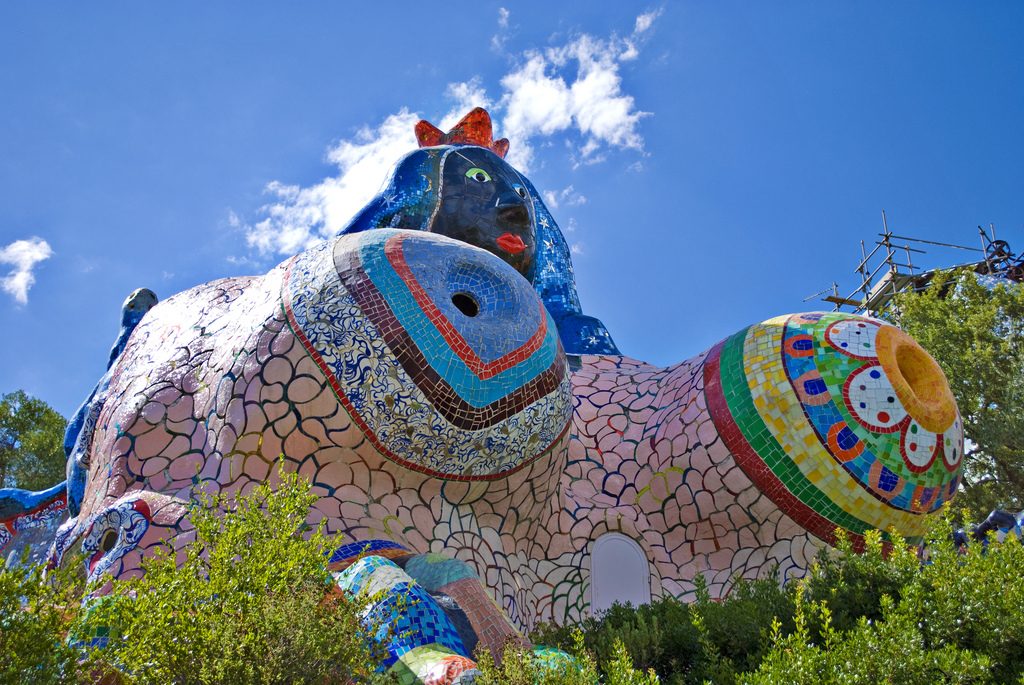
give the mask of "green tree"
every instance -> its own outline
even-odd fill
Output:
[[[945,373],[962,415],[967,443],[965,452],[962,497],[958,502],[965,504],[975,517],[983,517],[993,508],[1024,509],[1024,286],[1012,283],[986,287],[970,272],[938,275],[929,288],[920,293],[903,293],[895,298],[886,316],[915,338],[937,361]]]
[[[56,484],[64,479],[65,465],[65,455],[63,449],[63,437],[67,422],[63,417],[44,402],[20,390],[0,396],[0,487],[16,487],[31,490],[41,490]]]

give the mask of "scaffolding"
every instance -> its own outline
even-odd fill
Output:
[[[883,310],[896,294],[909,290],[919,291],[928,287],[936,274],[966,268],[979,274],[1024,283],[1024,255],[1015,255],[1006,241],[996,239],[994,225],[990,224],[988,230],[978,226],[981,247],[972,247],[893,234],[889,227],[886,212],[881,210],[882,230],[869,253],[864,240],[860,242],[861,259],[854,271],[861,281],[858,287],[846,297],[841,296],[836,282],[826,289],[805,298],[804,302],[817,298],[832,304],[835,311],[842,311],[845,306],[857,314],[873,315]],[[922,246],[969,252],[974,260],[938,268],[923,269],[914,264],[914,255],[929,254]]]

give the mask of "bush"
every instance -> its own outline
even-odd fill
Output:
[[[845,531],[837,530],[837,549],[823,549],[811,570],[805,589],[811,603],[828,602],[832,625],[838,631],[853,630],[863,617],[873,622],[882,619],[882,597],[898,598],[902,589],[919,573],[920,563],[915,550],[897,536],[891,535],[891,543],[885,544],[879,531],[868,531],[865,535],[865,550],[857,555]],[[813,631],[816,624],[816,615],[810,617]]]
[[[840,632],[832,626],[828,602],[806,604],[806,586],[802,586],[796,594],[795,632],[784,636],[777,621],[772,626],[772,648],[757,671],[740,678],[745,685],[773,685],[781,683],[796,685],[873,685],[880,683],[915,685],[926,683],[990,683],[988,658],[948,645],[931,647],[924,638],[912,612],[901,610],[888,595],[881,600],[882,620],[874,622],[862,617],[851,631]],[[812,641],[808,618],[815,616],[820,636],[818,643]]]
[[[787,635],[776,620],[772,629],[772,648],[757,671],[741,678],[741,682],[756,685],[767,683],[1008,683],[1024,681],[1024,575],[1024,548],[1014,535],[1001,544],[991,538],[986,545],[974,544],[963,554],[952,542],[950,519],[936,523],[928,537],[926,562],[920,562],[914,550],[893,534],[893,549],[884,555],[880,534],[868,534],[865,554],[855,555],[843,541],[840,554],[826,554],[807,580],[800,583],[795,594],[795,629]]]
[[[79,651],[66,644],[64,638],[69,626],[77,617],[83,582],[71,567],[58,570],[45,580],[43,566],[23,564],[6,567],[0,561],[0,683],[24,685],[76,682],[81,676],[78,663]]]
[[[711,601],[704,585],[702,575],[697,578],[697,601],[692,607],[694,625],[701,630],[703,663],[694,669],[688,682],[702,682],[708,678],[716,682],[731,682],[737,673],[757,668],[769,646],[768,632],[773,620],[778,619],[786,632],[792,629],[794,610],[792,593],[779,585],[773,572],[772,577],[755,580],[737,579],[728,597],[720,602]]]
[[[782,589],[772,580],[738,581],[725,601],[712,601],[698,579],[697,601],[689,606],[669,597],[638,608],[616,605],[598,619],[588,619],[581,624],[583,645],[595,654],[599,674],[609,677],[608,667],[620,649],[641,669],[653,668],[666,684],[725,683],[1003,683],[1024,682],[1024,545],[1012,535],[1003,544],[991,539],[962,553],[952,545],[952,520],[938,521],[928,536],[928,561],[921,561],[916,550],[892,532],[886,545],[878,532],[867,533],[864,553],[854,554],[850,542],[840,534],[837,550],[824,551],[806,579]],[[544,626],[532,636],[535,641],[570,647],[570,629]]]
[[[948,520],[929,532],[927,562],[894,534],[887,548],[877,532],[866,535],[866,551],[858,556],[842,538],[837,551],[824,553],[804,581],[781,589],[773,580],[737,581],[728,598],[713,602],[698,580],[697,599],[691,606],[669,597],[641,607],[615,606],[598,619],[586,619],[578,629],[544,626],[532,636],[535,642],[560,646],[574,655],[510,648],[499,665],[486,653],[479,654],[480,684],[636,685],[710,683],[1024,683],[1024,546],[1015,538],[972,545],[964,554],[953,546]],[[80,610],[80,559],[44,578],[39,566],[0,567],[0,683],[90,683],[107,674],[113,682],[180,683],[374,682],[373,666],[380,658],[367,650],[357,605],[328,589],[334,586],[323,562],[329,544],[319,529],[310,533],[304,522],[314,497],[296,475],[282,475],[279,489],[261,485],[246,497],[210,499],[191,513],[197,540],[184,549],[180,566],[169,554],[146,560],[144,578],[115,583],[110,595],[89,601],[87,613]],[[81,651],[68,646],[110,628],[110,645],[78,663]]]
[[[603,685],[659,685],[660,680],[652,669],[645,670],[637,669],[620,639],[613,644],[610,659],[602,663],[600,670],[592,654],[585,649],[583,632],[577,629],[571,633],[572,645],[570,654],[527,650],[513,642],[506,646],[500,665],[496,664],[489,652],[482,648],[476,656],[480,673],[474,685],[598,685],[599,681]],[[604,677],[599,679],[599,670],[604,673]]]
[[[185,548],[183,564],[169,553],[143,560],[144,577],[115,583],[111,594],[91,606],[75,635],[84,640],[108,627],[111,637],[106,649],[95,652],[96,666],[119,674],[123,681],[137,683],[265,683],[370,681],[374,660],[367,648],[357,606],[340,593],[329,592],[333,585],[325,563],[328,541],[319,529],[306,539],[305,519],[315,498],[297,475],[281,473],[280,486],[258,485],[251,494],[231,500],[224,497],[210,498],[190,513],[197,540]]]
[[[588,617],[579,627],[583,634],[585,648],[594,653],[601,672],[608,675],[605,665],[613,662],[620,647],[640,670],[652,669],[667,683],[732,682],[740,671],[756,668],[769,645],[768,630],[773,618],[782,617],[784,625],[791,625],[793,613],[792,595],[772,579],[750,580],[737,579],[729,596],[724,601],[712,601],[703,582],[703,576],[697,576],[697,601],[689,606],[676,598],[665,597],[643,606],[614,605],[598,619]],[[543,625],[530,636],[535,642],[571,648],[574,628]]]
[[[1024,545],[1011,533],[1003,543],[996,542],[993,533],[986,545],[975,543],[964,554],[955,548],[947,527],[936,531],[929,543],[930,560],[903,590],[903,603],[921,625],[924,638],[929,645],[949,644],[984,655],[990,660],[994,682],[1016,682],[1024,676]]]

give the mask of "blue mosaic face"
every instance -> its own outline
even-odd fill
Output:
[[[446,153],[442,163],[441,201],[430,227],[430,231],[480,247],[497,256],[528,278],[532,271],[536,249],[535,222],[533,203],[522,178],[513,168],[489,150],[473,146],[456,146]]]

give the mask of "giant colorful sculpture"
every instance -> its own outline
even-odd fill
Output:
[[[80,511],[60,528],[50,553],[54,564],[80,544],[93,577],[131,575],[154,546],[189,544],[188,508],[199,492],[234,491],[274,478],[277,459],[309,479],[319,499],[309,517],[341,540],[331,560],[343,588],[375,590],[377,613],[394,610],[396,593],[420,593],[419,610],[394,615],[405,627],[387,665],[409,682],[452,682],[472,670],[471,651],[476,643],[495,649],[541,621],[576,622],[628,584],[649,596],[691,596],[700,574],[715,598],[727,594],[735,577],[800,576],[839,527],[858,543],[869,528],[894,529],[910,539],[922,535],[929,517],[957,491],[963,439],[957,408],[938,365],[910,337],[880,321],[842,314],[795,314],[756,323],[687,361],[663,369],[618,354],[602,324],[581,313],[564,240],[533,187],[500,158],[508,142],[493,142],[486,112],[475,110],[448,135],[421,123],[421,148],[399,162],[386,188],[340,235],[296,256],[262,276],[219,280],[173,296],[146,313],[108,374],[87,451]],[[20,518],[6,523],[16,538]]]

